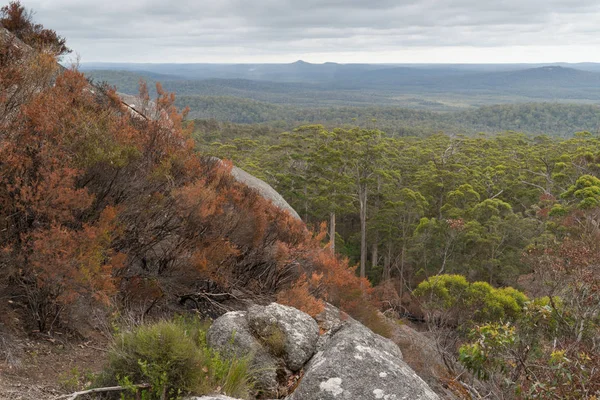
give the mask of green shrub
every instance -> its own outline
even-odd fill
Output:
[[[251,384],[249,379],[248,360],[235,358],[229,359],[222,357],[219,353],[208,348],[206,341],[206,326],[198,321],[187,319],[178,319],[174,321],[161,321],[151,325],[143,325],[131,331],[117,335],[110,350],[108,364],[100,378],[102,384],[120,384],[125,386],[144,383],[152,386],[145,398],[152,399],[176,399],[188,394],[201,395],[215,393],[221,393],[240,398],[246,398],[250,396]]]
[[[520,317],[528,301],[527,295],[511,287],[497,289],[485,282],[477,282],[469,283],[462,275],[438,275],[430,278],[420,283],[413,293],[420,298],[427,310],[439,313],[451,313],[460,321],[490,322],[507,321],[514,321]]]
[[[424,298],[426,302],[430,304],[434,308],[438,308],[447,310],[453,307],[463,299],[465,293],[469,287],[469,283],[464,276],[446,274],[434,276],[420,283],[414,292],[415,296]]]

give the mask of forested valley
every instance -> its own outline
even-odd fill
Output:
[[[531,89],[537,96],[528,97],[517,94],[504,94],[497,91],[505,81],[489,85],[492,87],[481,93],[477,89],[466,87],[459,91],[429,93],[421,86],[407,88],[362,86],[350,89],[337,85],[320,86],[308,80],[301,82],[279,82],[238,79],[213,79],[183,80],[172,76],[146,72],[134,72],[119,70],[83,70],[96,82],[106,82],[129,94],[136,94],[139,79],[149,81],[149,86],[158,81],[164,82],[164,89],[178,93],[176,104],[180,108],[190,107],[189,118],[244,124],[259,124],[286,130],[307,124],[322,124],[329,129],[356,126],[383,131],[392,136],[423,136],[438,133],[456,134],[497,133],[511,131],[568,138],[578,131],[598,132],[600,128],[600,109],[595,96],[580,95],[564,99],[560,93],[570,84],[587,87],[590,83],[587,74],[592,73],[572,70],[585,75],[576,83],[571,82],[570,75],[547,76],[538,69],[528,70],[534,83],[540,79]],[[457,73],[450,70],[445,80],[452,81]],[[472,80],[480,75],[466,75]],[[508,82],[516,86],[519,82],[515,76],[515,82]],[[314,65],[315,70],[325,66]],[[552,93],[541,94],[542,89]]]
[[[92,79],[74,66],[66,69],[57,62],[70,51],[63,37],[33,21],[33,14],[16,1],[0,10],[0,397],[30,400],[35,398],[166,399],[219,394],[244,399],[301,399],[313,383],[317,394],[306,399],[334,398],[344,391],[339,376],[323,376],[324,352],[350,348],[351,374],[387,379],[388,373],[361,367],[375,355],[396,368],[394,396],[418,389],[417,399],[597,399],[600,395],[600,110],[597,105],[534,102],[460,107],[428,103],[419,109],[373,101],[374,105],[338,104],[306,108],[289,102],[266,102],[242,96],[175,95],[157,82],[138,81],[135,102],[109,83]],[[375,89],[410,72],[404,69],[373,75],[371,66],[354,66],[349,73],[327,66],[371,87],[346,101],[363,103],[382,95]],[[498,79],[517,79],[509,95],[534,96],[536,80],[528,73],[502,71],[481,75],[472,87],[482,91]],[[561,94],[590,102],[596,94],[578,79],[593,81],[594,73],[550,69],[546,73],[567,75],[575,90],[563,85]],[[451,70],[456,82],[442,81],[438,71],[426,73],[447,91],[465,79],[462,70]],[[291,96],[304,82],[263,83],[273,93],[285,86],[284,96]],[[254,176],[253,185],[239,179],[239,168]],[[383,389],[368,387],[368,394],[383,399]],[[154,72],[153,80],[173,80],[171,75]],[[340,100],[346,95],[337,89],[324,93]],[[284,198],[268,197],[268,184]],[[293,68],[312,71],[312,67],[296,63]],[[235,326],[222,332],[224,322]]]
[[[436,324],[439,344],[453,348],[456,338],[455,328],[474,341],[459,348],[460,361],[482,378],[490,378],[495,371],[524,381],[517,385],[519,396],[536,398],[549,389],[559,398],[588,398],[574,387],[554,386],[563,379],[571,385],[583,384],[596,375],[599,298],[598,240],[600,193],[598,137],[588,132],[577,132],[570,140],[510,132],[494,135],[433,135],[425,137],[391,137],[380,131],[356,128],[328,130],[319,125],[305,126],[280,134],[262,129],[245,131],[228,124],[198,124],[196,134],[202,150],[230,160],[269,182],[287,197],[308,224],[327,223],[329,247],[358,265],[357,273],[372,282],[380,304],[410,318],[415,295],[428,322],[448,324],[445,329]],[[552,346],[542,338],[549,334],[555,341]],[[586,333],[590,335],[587,350],[583,350]],[[229,129],[238,132],[229,137]]]
[[[556,139],[546,136],[531,137],[516,133],[470,136],[431,135],[425,138],[393,138],[380,131],[356,128],[328,130],[319,125],[308,125],[280,134],[276,131],[238,132],[227,140],[229,126],[216,124],[197,125],[195,134],[202,152],[226,159],[268,182],[290,202],[308,224],[317,225],[322,222],[336,221],[336,233],[330,232],[331,244],[337,236],[336,251],[349,257],[354,262],[359,262],[361,218],[370,222],[366,233],[370,257],[367,274],[375,283],[399,270],[415,281],[444,272],[461,274],[498,285],[515,284],[518,276],[529,271],[521,253],[530,246],[541,246],[548,241],[547,223],[579,206],[595,205],[594,189],[580,190],[586,187],[596,186],[598,138],[588,132],[579,132],[571,139]]]

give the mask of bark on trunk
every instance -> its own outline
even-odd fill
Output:
[[[308,212],[309,208],[308,203],[308,188],[306,184],[304,187],[304,221],[307,225],[308,223]]]
[[[386,253],[384,257],[383,276],[383,280],[386,281],[390,279],[391,277],[391,256],[392,248],[391,244],[388,244],[387,255]]]
[[[331,212],[330,215],[329,235],[330,239],[330,249],[333,255],[334,253],[335,255],[335,246],[336,226],[336,216],[335,212]]]
[[[378,264],[378,256],[379,258],[378,251],[378,247],[377,238],[375,238],[375,243],[373,243],[372,248],[372,257],[371,268],[376,268]]]
[[[401,256],[400,277],[400,289],[399,293],[400,299],[402,299],[404,291],[404,283],[405,285],[404,278],[405,260],[405,256],[406,246],[403,242]]]
[[[361,238],[361,247],[360,270],[360,277],[365,279],[366,275],[366,270],[367,248],[367,239],[366,235],[367,229],[367,187],[362,187],[359,194],[360,212]]]

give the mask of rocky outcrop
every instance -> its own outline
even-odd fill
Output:
[[[334,334],[321,351],[320,350],[305,367],[305,374],[297,388],[288,399],[291,400],[365,399],[394,399],[433,400],[439,398],[420,377],[402,361],[402,354],[394,343],[375,334],[367,328],[355,321],[349,321]]]
[[[240,354],[252,354],[260,359],[270,359],[271,365],[275,362],[281,384],[290,383],[290,377],[300,378],[294,391],[285,399],[292,400],[366,399],[392,399],[435,400],[439,398],[419,376],[404,362],[402,353],[395,343],[376,334],[331,305],[326,305],[325,310],[315,319],[293,308],[273,303],[267,306],[251,306],[247,312],[230,312],[216,320],[208,334],[208,345]],[[274,395],[284,392],[280,388],[266,395]]]
[[[281,351],[286,367],[294,372],[301,369],[314,353],[319,335],[319,328],[315,320],[307,314],[294,308],[274,303],[267,306],[254,305],[248,309],[248,322],[255,335],[267,342],[280,339]]]
[[[267,306],[254,305],[249,307],[248,311],[229,312],[216,320],[207,333],[207,342],[210,347],[217,349],[221,352],[232,354],[238,357],[251,356],[251,368],[254,372],[254,379],[257,387],[263,395],[276,397],[280,393],[278,380],[285,383],[292,373],[301,369],[314,353],[319,335],[319,329],[315,320],[308,315],[294,308],[273,303]]]
[[[238,311],[236,312],[228,312],[216,320],[207,332],[207,343],[210,347],[218,350],[227,355],[233,355],[237,357],[251,357],[251,367],[254,372],[253,377],[255,381],[256,388],[268,395],[273,395],[277,393],[278,385],[277,376],[278,362],[265,347],[252,333],[248,324],[247,316],[248,312]]]
[[[151,101],[145,102],[142,101],[139,96],[136,96],[119,92],[117,94],[121,100],[123,105],[128,108],[131,114],[135,117],[139,117],[143,118],[152,119],[156,116],[156,112],[157,108],[155,103]]]
[[[278,192],[265,182],[259,179],[239,168],[234,166],[232,169],[231,174],[238,182],[243,183],[249,187],[256,190],[263,197],[271,201],[274,205],[283,210],[287,211],[290,215],[299,220],[301,219],[299,215],[286,201]]]
[[[272,204],[281,209],[288,212],[293,217],[298,220],[302,220],[299,215],[279,193],[268,184],[262,180],[252,175],[238,167],[233,166],[231,172],[231,176],[237,181],[255,190],[264,198],[272,202]],[[220,163],[222,160],[216,157],[211,157],[212,161]]]

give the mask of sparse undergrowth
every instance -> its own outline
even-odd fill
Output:
[[[285,350],[285,343],[286,339],[285,334],[276,324],[274,324],[267,327],[263,330],[259,336],[259,338],[261,341],[272,354],[273,356],[278,357],[283,357]]]
[[[117,335],[110,350],[108,365],[97,380],[96,386],[108,386],[118,384],[132,388],[123,396],[127,399],[138,398],[134,384],[148,384],[152,387],[141,394],[145,400],[161,399],[177,399],[189,394],[199,395],[221,393],[239,398],[249,398],[252,389],[247,358],[226,358],[208,347],[206,341],[207,325],[196,319],[178,318],[172,321],[160,321],[153,324],[140,326],[130,331]]]

